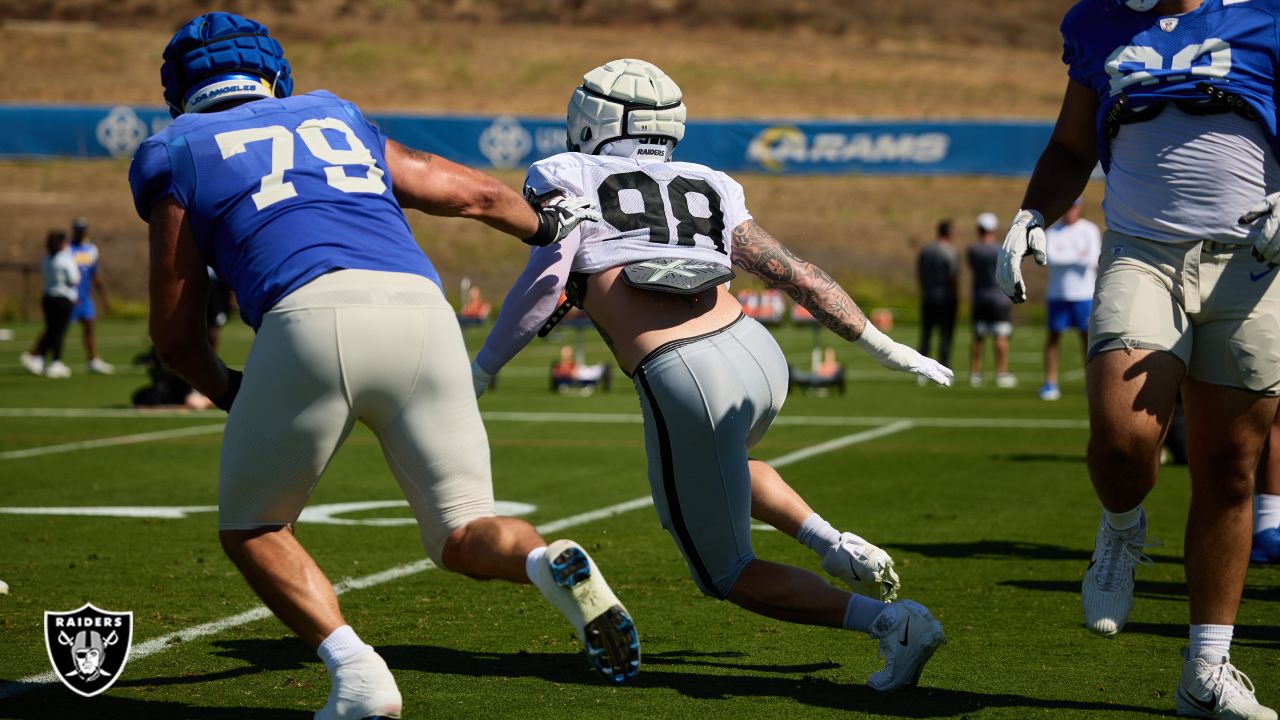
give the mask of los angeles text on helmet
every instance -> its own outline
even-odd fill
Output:
[[[53,616],[54,628],[89,628],[93,627],[118,628],[123,627],[124,618],[120,616],[112,617],[89,617]]]

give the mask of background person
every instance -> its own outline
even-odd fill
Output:
[[[81,279],[80,272],[75,260],[69,249],[68,237],[63,231],[49,231],[46,240],[46,253],[41,264],[44,288],[42,299],[42,307],[45,324],[43,333],[32,350],[21,355],[21,363],[30,373],[53,378],[68,378],[72,373],[61,359],[72,310],[76,300]],[[46,365],[46,355],[50,359]]]
[[[78,299],[72,311],[71,320],[80,323],[82,327],[82,337],[87,360],[88,372],[95,374],[111,374],[115,367],[98,356],[96,341],[96,326],[97,310],[93,295],[95,290],[101,300],[104,313],[111,310],[101,272],[99,247],[89,238],[89,223],[87,217],[77,217],[72,224],[71,250],[81,273]]]
[[[995,232],[999,226],[998,218],[992,212],[983,212],[976,218],[977,242],[967,248],[966,255],[971,274],[972,291],[971,298],[972,331],[970,384],[975,387],[983,385],[982,367],[984,342],[989,335],[993,340],[996,376],[996,386],[1000,388],[1012,388],[1017,386],[1017,378],[1009,372],[1009,339],[1013,331],[1011,319],[1011,303],[998,286],[995,277],[1000,246],[996,242]]]
[[[1088,343],[1088,319],[1091,309],[1101,246],[1101,235],[1097,225],[1081,217],[1081,201],[1078,197],[1066,212],[1061,220],[1046,231],[1048,263],[1047,310],[1047,336],[1044,354],[1045,366],[1045,382],[1038,392],[1042,400],[1056,400],[1060,398],[1059,377],[1059,349],[1061,334],[1068,329],[1078,330],[1082,358],[1087,357]]]
[[[1250,562],[1262,564],[1280,564],[1280,412],[1269,429],[1267,448],[1259,465],[1254,502],[1254,522]]]
[[[917,257],[916,269],[921,299],[921,335],[919,351],[923,356],[936,358],[943,366],[949,367],[958,303],[958,260],[952,240],[952,223],[948,218],[938,222],[935,240],[921,249]],[[931,355],[932,334],[936,327],[938,334],[938,355]]]

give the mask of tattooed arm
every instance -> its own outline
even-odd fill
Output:
[[[909,347],[895,342],[868,322],[864,313],[843,289],[822,269],[798,257],[752,220],[748,219],[733,230],[732,257],[734,264],[786,293],[825,326],[842,337],[853,342],[870,354],[883,366],[924,376],[939,384],[950,385],[953,374],[949,369]]]
[[[822,324],[845,339],[853,342],[862,335],[867,324],[867,318],[850,296],[822,269],[798,257],[750,218],[734,229],[732,256],[733,263],[771,286],[782,290],[807,310]]]

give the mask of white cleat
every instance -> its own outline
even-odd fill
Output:
[[[1272,709],[1261,705],[1256,699],[1254,686],[1248,677],[1231,664],[1228,657],[1222,656],[1217,664],[1202,657],[1187,660],[1185,647],[1183,651],[1184,662],[1179,685],[1175,698],[1176,713],[1181,716],[1234,720],[1277,720],[1277,713]]]
[[[912,600],[904,600],[888,605],[874,620],[867,634],[879,640],[879,655],[885,659],[884,667],[869,677],[868,683],[872,688],[882,692],[890,692],[906,686],[916,686],[926,663],[938,648],[947,641],[940,624],[925,607]]]
[[[1131,612],[1133,603],[1135,568],[1138,564],[1151,565],[1153,561],[1142,553],[1146,543],[1147,514],[1143,510],[1139,522],[1132,528],[1121,531],[1114,530],[1106,523],[1105,516],[1101,519],[1095,542],[1095,550],[1083,580],[1081,594],[1085,625],[1093,633],[1105,636],[1114,635],[1124,626]]]
[[[20,362],[26,371],[33,375],[42,376],[44,373],[44,358],[27,352],[23,352],[20,356]]]
[[[608,585],[595,563],[581,546],[570,540],[558,540],[549,545],[537,570],[542,577],[537,585],[546,597],[573,625],[593,667],[612,683],[625,683],[639,672],[641,654],[638,636],[631,618]]]
[[[1005,389],[1009,389],[1016,388],[1018,384],[1018,380],[1015,375],[1005,372],[1007,373],[1001,373],[996,376],[995,383],[998,388]]]
[[[828,550],[821,561],[821,566],[824,571],[846,583],[853,591],[871,598],[887,602],[894,600],[900,587],[900,581],[894,569],[891,557],[883,550],[852,533],[843,533],[838,543]]]
[[[62,379],[69,378],[72,374],[70,368],[60,361],[55,360],[45,367],[45,376],[49,378]]]
[[[110,375],[114,373],[114,365],[106,362],[100,358],[95,357],[88,362],[88,370],[90,374]]]
[[[315,720],[364,720],[372,718],[401,718],[402,698],[394,679],[384,660],[371,646],[339,664],[333,673],[331,691],[326,705],[314,715]]]

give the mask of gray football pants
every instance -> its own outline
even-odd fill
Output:
[[[768,331],[753,319],[743,317],[714,333],[673,342],[654,351],[642,362],[633,379],[641,399],[651,491],[662,526],[672,535],[688,564],[695,583],[704,594],[724,599],[747,564],[754,558],[750,540],[751,510],[751,486],[747,450],[761,439],[782,406],[787,390],[788,375],[785,357]]]

